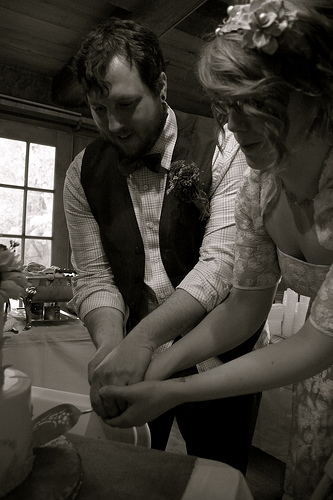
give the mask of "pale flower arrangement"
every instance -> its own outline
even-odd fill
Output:
[[[19,244],[11,240],[9,249],[4,244],[0,244],[0,388],[3,383],[3,375],[5,367],[2,366],[2,351],[4,339],[3,335],[3,331],[5,319],[5,313],[4,309],[6,304],[10,298],[15,299],[20,299],[26,295],[26,289],[28,286],[28,282],[26,278],[22,273],[22,265],[19,261],[15,253],[15,248]]]
[[[200,221],[208,218],[210,214],[209,203],[209,199],[205,191],[200,188],[200,172],[198,166],[193,161],[183,160],[178,160],[173,162],[172,163],[170,169],[169,182],[166,194],[168,194],[173,190],[178,197],[184,202],[189,203],[194,202],[200,213]]]
[[[251,0],[249,4],[229,6],[227,10],[228,17],[224,23],[215,30],[217,36],[234,31],[238,31],[242,33],[242,43],[244,48],[256,48],[270,55],[274,54],[278,47],[278,39],[286,29],[292,27],[293,23],[297,17],[297,11],[288,11],[285,7],[283,0]]]

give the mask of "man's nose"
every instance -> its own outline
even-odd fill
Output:
[[[120,117],[121,116],[117,116],[114,112],[108,112],[108,128],[110,132],[115,133],[119,131],[123,126],[123,122]]]

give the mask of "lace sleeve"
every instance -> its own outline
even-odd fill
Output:
[[[236,222],[236,246],[235,255],[234,278],[233,283],[236,288],[249,289],[253,288],[262,289],[269,288],[276,285],[279,279],[281,274],[278,262],[275,244],[268,234],[263,224],[259,206],[260,194],[260,184],[251,180],[249,175],[245,175],[243,184],[238,194],[236,202],[235,216]]]

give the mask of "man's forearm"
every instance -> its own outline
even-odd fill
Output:
[[[139,323],[130,333],[128,337],[136,336],[144,339],[154,349],[168,341],[175,339],[177,336],[185,334],[193,328],[203,319],[206,314],[205,308],[193,297],[187,292],[178,288],[168,299]]]
[[[110,350],[111,350],[123,340],[124,334],[124,328],[123,324],[124,320],[122,312],[114,308],[108,307],[101,307],[91,311],[85,316],[84,321],[94,344],[97,349],[103,346],[108,346]]]

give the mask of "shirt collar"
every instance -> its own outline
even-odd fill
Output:
[[[167,109],[168,113],[164,127],[159,137],[154,145],[148,153],[161,153],[162,156],[161,161],[161,166],[167,170],[170,170],[171,161],[173,152],[177,137],[177,122],[175,114],[171,108],[167,104]]]

